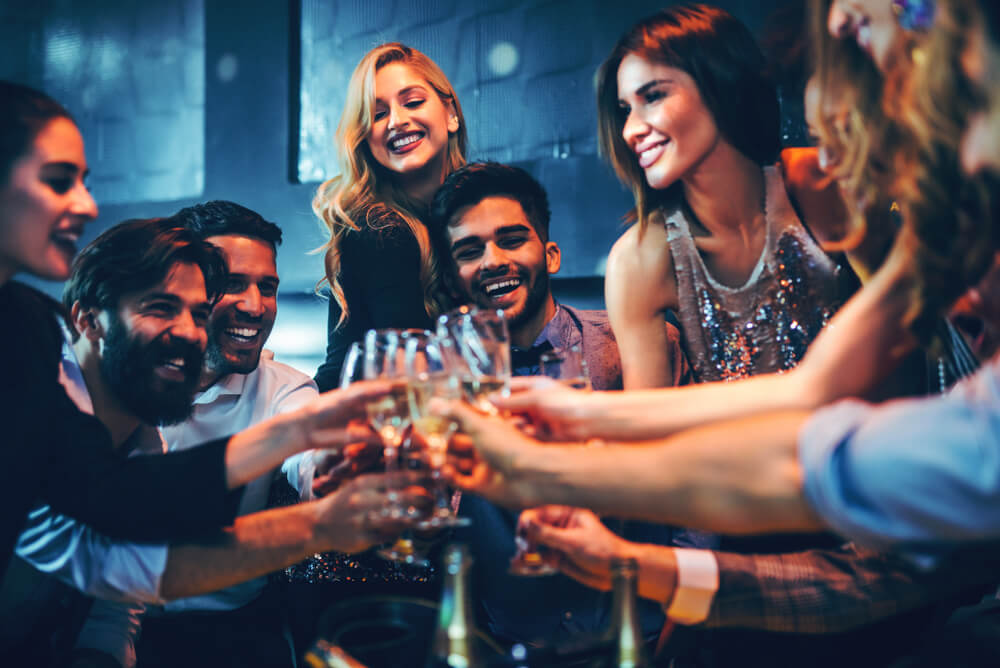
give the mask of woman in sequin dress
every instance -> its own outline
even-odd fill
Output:
[[[870,247],[855,247],[847,257],[868,276],[864,288],[849,300],[815,339],[797,367],[782,374],[764,374],[740,383],[703,383],[695,387],[585,394],[559,388],[533,388],[529,381],[516,384],[527,390],[509,400],[507,409],[525,412],[544,425],[552,438],[625,440],[659,438],[699,425],[780,410],[811,410],[844,397],[870,396],[919,345],[928,342],[957,289],[975,283],[988,265],[989,247],[975,242],[982,237],[983,219],[963,213],[981,206],[976,184],[970,184],[957,167],[959,136],[969,95],[953,77],[923,82],[924,105],[947,99],[946,109],[910,115],[927,119],[935,112],[945,119],[926,120],[915,130],[882,112],[880,105],[855,106],[854,128],[834,124],[831,133],[820,137],[825,143],[834,132],[840,132],[840,143],[833,144],[838,160],[837,175],[849,213],[846,221],[829,226],[856,237],[859,220],[874,228],[872,209],[886,211],[897,192],[901,222],[888,250],[882,221],[881,234],[859,233]],[[852,80],[861,64],[871,71],[870,61],[845,34],[836,37],[827,32],[832,0],[813,0],[812,35],[817,47],[817,74],[825,97],[844,105],[862,102],[884,80],[879,73]],[[662,243],[635,245],[655,251],[634,260],[647,275],[659,267],[661,284],[671,285],[667,230],[660,225],[648,225],[643,235],[659,234]],[[624,363],[630,349],[637,352],[631,366],[655,381],[663,371],[654,365],[656,347],[653,338],[632,342],[620,336]],[[637,213],[656,210],[657,201],[644,199],[661,191],[637,189]],[[803,206],[810,230],[822,240],[824,225]],[[666,301],[658,297],[638,312],[645,318]],[[638,166],[623,165],[637,179],[643,175]],[[792,175],[787,188],[794,199],[798,190]],[[724,202],[734,201],[741,191],[726,192]],[[615,303],[609,275],[609,309]],[[637,292],[637,284],[625,283],[629,292]],[[958,58],[961,49],[955,48],[950,58]],[[906,151],[916,145],[921,151]]]
[[[667,9],[637,25],[622,38],[598,74],[599,138],[602,150],[636,198],[635,223],[614,246],[609,257],[606,290],[609,313],[622,356],[626,388],[660,387],[670,377],[662,324],[665,310],[676,312],[683,328],[686,352],[699,383],[792,369],[842,300],[836,264],[819,245],[840,238],[846,216],[835,187],[830,187],[817,167],[815,150],[787,151],[779,161],[779,109],[774,85],[763,76],[764,58],[745,26],[723,10],[699,6]]]

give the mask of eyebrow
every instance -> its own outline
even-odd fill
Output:
[[[495,235],[500,235],[518,232],[530,232],[532,228],[524,224],[517,223],[498,227],[495,231]],[[472,245],[480,241],[480,237],[471,235],[454,242],[451,247],[452,252],[466,246]]]
[[[56,160],[43,163],[41,167],[43,169],[48,169],[63,170],[75,173],[80,172],[80,167],[76,163],[69,161],[60,161]],[[89,168],[84,168],[82,173],[85,178],[90,172]]]
[[[153,301],[167,301],[177,305],[182,304],[182,300],[177,296],[171,293],[163,292],[155,292],[142,297],[139,301],[140,305],[145,305]],[[191,306],[192,310],[200,308],[210,310],[213,308],[213,303],[208,300],[196,303]]]
[[[670,83],[674,83],[673,79],[666,78],[668,79],[655,79],[647,82],[635,90],[633,94],[641,96],[646,93],[650,89],[657,85]],[[620,101],[624,101],[624,99],[620,97]]]
[[[279,277],[275,274],[258,275],[256,282],[268,282],[273,283],[276,285],[280,283]],[[228,272],[227,276],[232,277],[248,281],[252,278],[250,274],[235,272]]]
[[[427,88],[421,84],[414,84],[403,88],[396,92],[395,96],[403,96],[415,91],[422,92],[420,93],[428,94]],[[376,97],[375,102],[376,104],[380,103],[384,103],[384,99]]]

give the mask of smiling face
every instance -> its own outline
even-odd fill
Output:
[[[275,322],[277,308],[276,297],[279,283],[274,250],[268,242],[259,239],[234,234],[208,237],[207,241],[223,250],[229,271],[222,297],[213,307],[209,321],[206,372],[211,382],[226,374],[235,373],[249,373],[258,367],[261,352]]]
[[[560,264],[559,248],[555,243],[542,241],[517,200],[504,196],[490,196],[473,205],[457,210],[447,229],[452,257],[456,266],[458,287],[466,299],[484,308],[503,309],[512,333],[524,328],[540,330],[554,313],[555,308],[549,287],[549,274],[557,272]]]
[[[881,71],[885,72],[888,68],[893,47],[903,32],[893,11],[891,0],[833,0],[827,18],[827,29],[830,35],[838,39],[852,39],[874,62]]]
[[[373,157],[379,164],[392,172],[408,178],[425,176],[440,181],[446,158],[450,133],[458,132],[459,122],[450,104],[446,104],[431,85],[415,70],[404,63],[392,62],[379,69],[375,76],[375,99],[371,130],[366,141]]]
[[[693,172],[723,140],[711,113],[704,104],[693,79],[680,69],[649,61],[631,52],[622,59],[617,76],[619,105],[624,118],[622,137],[628,146],[635,154],[649,186],[655,189],[664,189]]]
[[[0,285],[18,271],[26,271],[45,279],[64,280],[69,276],[71,263],[76,251],[76,245],[86,223],[97,216],[97,206],[83,182],[87,172],[83,141],[78,129],[71,120],[59,117],[49,121],[36,136],[28,153],[15,162],[7,180],[0,188]]]
[[[204,277],[200,268],[193,264],[179,263],[173,266],[162,281],[148,290],[123,296],[116,312],[102,311],[100,315],[105,334],[101,349],[100,370],[104,381],[120,402],[145,423],[156,425],[173,424],[183,420],[190,415],[193,396],[197,389],[207,340],[206,329],[211,305],[207,299]]]

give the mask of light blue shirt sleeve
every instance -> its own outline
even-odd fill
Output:
[[[995,360],[945,395],[929,398],[898,400],[877,406],[854,400],[842,401],[817,412],[799,433],[799,453],[805,496],[814,509],[835,530],[849,538],[878,549],[897,549],[928,565],[960,543],[1000,539],[1000,361]]]
[[[91,596],[120,601],[138,601],[148,603],[162,603],[160,596],[160,584],[167,560],[167,546],[160,544],[139,544],[113,540],[68,517],[55,513],[47,506],[40,506],[30,511],[26,527],[20,535],[15,550],[16,554],[37,569]]]

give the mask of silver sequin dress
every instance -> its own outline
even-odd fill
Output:
[[[770,166],[764,169],[766,185],[766,239],[761,256],[744,285],[733,288],[720,283],[710,275],[692,238],[687,219],[682,208],[665,212],[665,223],[675,271],[685,351],[698,382],[739,379],[756,374],[783,371],[794,367],[839,305],[838,266],[817,244],[803,226],[788,198],[780,167]]]

